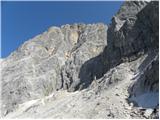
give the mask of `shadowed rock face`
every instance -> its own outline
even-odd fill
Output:
[[[137,2],[133,1],[131,2],[125,2],[117,13],[112,19],[112,23],[108,26],[101,23],[95,24],[81,24],[65,25],[60,27],[51,27],[45,32],[26,42],[8,57],[2,61],[2,114],[5,115],[12,111],[20,104],[33,99],[41,98],[59,90],[66,90],[71,92],[84,89],[92,89],[92,84],[96,83],[96,85],[100,86],[96,91],[109,88],[112,83],[116,83],[126,77],[123,73],[114,71],[114,67],[122,63],[132,62],[146,55],[148,55],[144,61],[139,63],[140,67],[136,67],[136,62],[130,69],[140,77],[135,78],[135,83],[128,90],[131,96],[139,96],[147,92],[159,92],[159,76],[158,78],[159,64],[158,52],[159,46],[159,15],[158,8],[159,10],[158,2],[143,2],[141,1]]]

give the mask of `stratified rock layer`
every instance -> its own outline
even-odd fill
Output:
[[[159,44],[159,10],[158,2],[128,1],[123,4],[118,12],[112,19],[112,23],[108,26],[101,23],[95,24],[80,24],[66,25],[59,27],[52,27],[48,29],[48,31],[26,42],[8,57],[1,61],[2,67],[2,102],[2,116],[8,115],[12,117],[24,117],[29,115],[33,117],[72,118],[78,118],[73,114],[77,114],[80,118],[129,118],[146,118],[146,113],[148,118],[153,118],[157,117],[157,113],[159,86],[159,58],[158,54]],[[67,89],[66,98],[56,97],[57,100],[52,100],[57,104],[47,103],[45,108],[41,104],[40,100],[54,93],[59,94]],[[132,110],[128,104],[128,102],[133,102],[135,106],[146,109],[150,108],[155,110],[149,116],[147,111],[143,115],[135,112],[135,108]],[[150,96],[154,96],[153,103],[145,103],[142,99]],[[83,107],[87,97],[88,107]],[[102,102],[99,108],[93,104],[99,104],[97,101]],[[77,93],[69,93],[69,92],[80,91]],[[75,110],[81,109],[78,113]],[[107,106],[110,110],[105,110]],[[66,105],[73,106],[68,108]],[[71,100],[69,96],[74,97]],[[64,110],[68,111],[66,115]],[[32,110],[36,111],[35,115]],[[117,92],[114,96],[114,91]],[[58,102],[59,99],[62,103]],[[53,109],[57,106],[56,110]],[[30,114],[30,108],[32,112]],[[101,112],[97,112],[101,109]],[[105,100],[108,101],[106,104]]]

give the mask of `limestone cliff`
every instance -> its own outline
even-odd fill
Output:
[[[22,117],[63,118],[144,118],[156,118],[158,112],[159,80],[159,26],[159,7],[158,2],[154,1],[151,2],[139,1],[124,2],[124,3],[112,19],[112,22],[109,26],[102,23],[92,24],[80,24],[66,25],[59,27],[51,27],[45,32],[27,41],[8,57],[1,61],[2,70],[1,79],[2,88],[1,91],[1,108],[2,116],[7,116],[13,118]],[[145,98],[151,96],[152,94],[152,103],[142,100]],[[146,112],[142,111],[139,112],[140,108],[147,109]],[[148,109],[152,111],[148,114]],[[49,101],[46,103],[43,101]]]

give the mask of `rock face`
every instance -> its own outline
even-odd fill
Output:
[[[62,28],[53,27],[48,30],[48,32],[45,32],[41,35],[37,36],[31,40],[24,43],[17,51],[12,54],[3,62],[2,79],[2,94],[4,109],[7,109],[8,112],[12,110],[18,104],[33,99],[40,98],[48,95],[54,91],[61,89],[72,91],[81,83],[80,79],[78,74],[83,63],[101,53],[106,45],[107,39],[106,41],[107,35],[106,37],[107,26],[103,24],[94,24],[90,25],[78,24],[73,25],[67,25],[60,27]]]
[[[125,113],[120,112],[129,108],[125,99],[127,99],[140,107],[145,108],[156,109],[153,111],[158,111],[157,107],[159,103],[157,102],[159,90],[159,51],[158,53],[159,45],[159,15],[158,8],[159,10],[158,2],[151,2],[134,1],[130,2],[124,2],[120,9],[112,19],[112,23],[108,26],[101,23],[84,25],[86,24],[80,24],[66,25],[59,27],[50,27],[47,32],[45,32],[26,42],[8,57],[1,61],[2,69],[2,75],[1,104],[2,116],[7,116],[13,113],[12,117],[19,116],[16,110],[22,108],[20,106],[28,101],[37,100],[35,103],[31,104],[30,108],[32,109],[33,105],[40,106],[35,110],[39,111],[37,115],[32,113],[31,117],[38,117],[39,115],[43,115],[47,117],[59,118],[58,115],[66,117],[65,112],[62,114],[58,113],[63,109],[73,109],[68,115],[72,118],[76,117],[69,114],[73,113],[78,109],[81,109],[80,102],[85,106],[84,102],[87,98],[90,103],[88,105],[94,106],[97,101],[101,102],[105,105],[100,107],[95,107],[97,110],[102,109],[101,113],[97,113],[90,107],[83,108],[78,115],[81,118],[94,118],[92,114],[95,114],[95,117],[100,118],[119,118],[123,117],[140,118],[144,115],[132,114],[133,111],[129,110]],[[61,105],[62,109],[57,108],[57,111],[52,110],[51,114],[45,114],[50,106],[51,103],[46,105],[46,109],[42,110],[43,106],[40,105],[38,101],[43,98],[55,93],[56,95],[60,91],[68,90],[67,95],[70,94],[73,96],[73,100],[66,96],[67,104]],[[152,94],[155,96],[153,103],[145,103],[139,99]],[[66,108],[65,105],[69,105],[74,100],[75,111],[72,107]],[[20,117],[30,115],[27,109]],[[114,101],[119,95],[120,105]],[[117,88],[118,90],[115,96],[111,95]],[[111,107],[109,111],[104,110],[106,106]],[[158,115],[154,113],[147,117],[153,116],[153,118]],[[49,116],[56,112],[57,116]],[[93,101],[92,101],[98,94],[100,96]],[[53,107],[62,103],[57,102]],[[111,103],[104,103],[106,99]],[[80,92],[74,95],[75,91],[79,91]],[[112,103],[112,102],[117,104],[117,108]],[[110,111],[116,109],[118,112]],[[87,113],[87,109],[92,112]],[[108,116],[103,116],[107,114],[108,112]],[[110,91],[111,88],[113,92]],[[112,104],[111,106],[107,104]]]

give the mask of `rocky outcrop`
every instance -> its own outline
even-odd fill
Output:
[[[151,2],[148,6],[146,2],[131,2],[127,3],[127,1],[122,7],[118,13],[113,17],[111,26],[109,27],[108,32],[108,36],[107,40],[109,45],[108,45],[110,52],[111,53],[115,52],[115,55],[111,54],[106,54],[111,59],[119,61],[127,61],[125,60],[131,61],[137,58],[139,55],[144,54],[144,52],[149,50],[151,48],[158,48],[157,44],[158,42],[158,7],[156,2]],[[156,20],[151,20],[150,16],[151,17]],[[106,49],[107,53],[108,49]],[[155,15],[154,16],[154,17],[151,16]],[[149,11],[151,12],[146,12]],[[114,62],[113,65],[115,64]]]
[[[132,86],[131,84],[132,87],[128,89],[130,93],[130,97],[129,100],[135,103],[135,105],[140,107],[147,108],[156,108],[159,103],[158,101],[159,95],[159,61],[159,51],[158,53],[159,45],[159,18],[158,20],[159,15],[158,8],[159,10],[158,2],[150,2],[149,4],[144,2],[132,2],[128,3],[126,2],[122,7],[115,17],[113,17],[111,27],[109,27],[108,32],[108,36],[107,40],[111,40],[110,43],[112,47],[113,48],[109,48],[111,53],[115,52],[115,56],[112,55],[114,54],[108,54],[107,58],[112,58],[107,61],[112,61],[111,65],[115,66],[115,63],[120,64],[118,63],[129,61],[133,61],[138,58],[142,56],[147,55],[146,59],[144,60],[138,68],[133,66],[132,65],[132,70],[135,72],[136,76],[134,79],[136,81]],[[127,8],[127,4],[133,6],[128,8],[126,12],[122,12],[121,14],[121,11],[126,10],[125,8]],[[144,99],[149,98],[149,97],[154,98],[150,102]],[[132,8],[134,8],[138,11],[136,13],[134,9]],[[106,53],[107,51],[109,49],[106,49]],[[127,13],[129,12],[130,14]],[[116,56],[119,55],[118,57]]]
[[[85,95],[91,93],[86,91],[92,91],[93,93],[89,99],[93,99],[98,94],[102,99],[105,91],[116,88],[116,86],[122,87],[124,84],[125,88],[121,91],[128,90],[129,93],[128,100],[136,105],[140,107],[153,109],[157,107],[157,98],[159,90],[159,66],[159,58],[158,54],[159,44],[159,17],[158,8],[159,10],[158,2],[130,1],[124,3],[112,19],[112,23],[108,26],[101,23],[84,25],[86,24],[80,24],[66,25],[59,27],[51,27],[45,32],[26,42],[2,62],[2,114],[4,117],[9,113],[14,111],[19,105],[31,100],[40,99],[49,95],[66,89],[68,92],[72,92],[80,90],[84,90],[83,94],[80,94],[75,98],[82,97],[82,102],[85,98]],[[138,100],[149,93],[153,93],[156,97],[152,105],[147,107]],[[111,95],[113,101],[116,97]],[[122,93],[117,92],[116,96]],[[126,97],[122,97],[122,102],[124,98],[127,99]],[[118,118],[121,115],[117,115]]]
[[[73,91],[78,83],[80,85],[80,81],[78,78],[78,74],[80,70],[81,65],[86,61],[96,56],[101,53],[106,45],[106,41],[107,35],[106,37],[107,26],[103,24],[94,24],[90,25],[80,24],[76,24],[72,25],[66,25],[59,28],[55,27],[51,27],[48,31],[42,34],[37,36],[31,40],[24,43],[17,51],[13,53],[7,58],[2,62],[3,67],[2,72],[2,99],[3,97],[2,104],[3,104],[2,111],[6,114],[11,111],[19,104],[29,100],[43,97],[48,95],[54,91],[61,89],[67,89]]]

